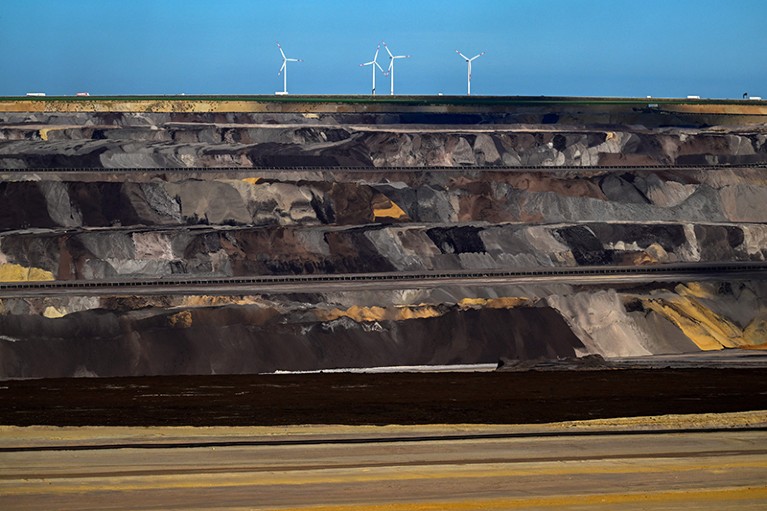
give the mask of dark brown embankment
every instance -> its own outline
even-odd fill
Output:
[[[26,380],[3,382],[0,388],[0,425],[123,425],[127,426],[174,425],[212,426],[239,425],[336,424],[361,425],[451,423],[515,424],[632,416],[761,410],[767,409],[767,369],[669,369],[665,370],[630,370],[527,372],[522,373],[352,374],[347,373],[288,375],[224,376]]]

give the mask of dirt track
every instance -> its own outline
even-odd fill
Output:
[[[524,424],[574,420],[632,416],[761,410],[767,409],[767,369],[654,369],[565,372],[394,374],[331,374],[64,379],[5,381],[0,387],[0,425],[123,425],[127,426],[178,425],[210,426],[214,425],[363,424]]]
[[[573,437],[566,431],[551,437],[515,436],[513,426],[508,437],[482,437],[479,426],[480,437],[455,439],[371,439],[361,432],[352,444],[323,440],[310,434],[307,442],[283,442],[285,433],[275,431],[276,438],[256,445],[118,446],[70,451],[66,445],[47,451],[0,452],[0,506],[4,509],[76,510],[97,509],[290,509],[334,511],[345,510],[402,510],[549,509],[608,510],[685,509],[689,510],[762,509],[767,490],[763,482],[767,462],[764,430],[701,431],[671,434],[644,432]],[[146,435],[169,428],[135,428],[133,434]],[[113,428],[83,428],[97,436]]]

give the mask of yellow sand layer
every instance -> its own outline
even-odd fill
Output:
[[[170,327],[177,328],[188,328],[192,326],[193,321],[192,312],[184,310],[186,311],[181,311],[168,317],[167,320]]]
[[[60,131],[72,128],[74,126],[68,126],[59,126],[43,127],[38,129],[38,133],[41,139],[45,141],[49,141],[49,133],[52,131]]]
[[[184,296],[180,305],[184,307],[205,307],[229,305],[264,305],[263,301],[254,296],[229,296],[223,295],[219,296],[199,295],[195,295],[193,296]]]
[[[4,263],[0,265],[0,281],[5,282],[43,281],[49,281],[54,280],[54,276],[52,272],[33,267],[26,267],[12,263]]]
[[[398,102],[394,104],[385,101],[351,102],[347,99],[331,97],[309,97],[303,101],[297,98],[278,100],[272,97],[256,98],[248,100],[230,99],[183,99],[179,98],[155,99],[71,99],[65,100],[52,98],[44,100],[20,99],[0,102],[0,111],[9,112],[184,112],[194,113],[217,112],[223,113],[234,112],[287,112],[304,113],[309,118],[319,112],[388,112],[393,111],[449,112],[506,111],[515,106],[501,102],[497,104],[473,104],[469,103],[443,104],[425,104],[419,97],[410,102]],[[691,101],[682,103],[662,103],[657,110],[690,113],[729,115],[767,115],[767,107],[763,101],[746,104],[700,103]],[[608,109],[612,106],[593,99],[591,107]],[[578,105],[578,102],[564,102],[562,107]],[[590,100],[583,100],[587,105]]]
[[[402,320],[438,317],[444,314],[448,309],[426,304],[388,307],[370,306],[352,306],[345,310],[337,308],[316,311],[318,318],[322,321],[331,321],[343,317],[347,317],[357,322],[368,322],[388,320],[398,321]],[[526,304],[530,301],[525,298],[512,297],[486,298],[464,298],[457,305],[462,310],[483,308],[506,309],[518,307]]]
[[[716,298],[714,290],[711,286],[707,286],[700,282],[691,282],[676,288],[677,291],[686,296],[696,297],[697,298],[712,299]]]
[[[64,317],[66,314],[66,310],[61,309],[51,306],[47,306],[43,312],[44,317],[52,319]]]
[[[526,298],[518,297],[500,297],[496,298],[462,298],[458,304],[461,309],[480,308],[502,309],[515,308],[527,304],[530,300]]]
[[[711,291],[699,284],[677,285],[677,296],[660,298],[648,298],[643,300],[645,308],[662,315],[673,323],[702,350],[706,351],[733,348],[754,347],[764,344],[767,339],[767,317],[762,316],[756,317],[744,330],[725,317],[716,313],[701,303],[700,298],[713,298]]]
[[[757,115],[763,115],[767,114],[767,107],[761,103],[765,103],[761,101],[752,105],[730,105],[708,104],[665,104],[660,107],[660,110],[678,112],[704,114],[716,114]]]
[[[402,210],[394,201],[389,201],[389,207],[375,208],[373,211],[375,218],[386,218],[401,219],[407,216],[404,210]]]
[[[317,310],[317,317],[322,321],[332,321],[343,317],[347,317],[357,322],[370,322],[388,320],[400,320],[424,318],[437,317],[444,313],[431,306],[425,305],[421,305],[406,307],[397,307],[387,308],[376,306],[358,306],[354,305],[345,310],[334,308],[330,310]]]

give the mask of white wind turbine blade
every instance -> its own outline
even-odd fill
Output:
[[[408,55],[403,55],[405,56],[397,56],[391,57],[394,59],[400,59],[409,58],[412,56]]]
[[[303,60],[301,59],[287,58],[284,60],[291,62],[303,62]]]
[[[394,57],[394,56],[389,49],[385,42],[384,41],[383,45],[385,49],[389,55],[392,60]]]
[[[381,68],[380,64],[378,64],[377,59],[380,50],[380,46],[379,44],[374,55],[374,57],[371,61],[360,64],[360,66],[376,65],[374,66],[376,66],[383,71]]]
[[[278,41],[277,44],[279,50],[281,54],[283,59],[287,59],[286,58],[284,51]]]
[[[280,76],[285,69],[286,67],[286,62],[287,61],[283,60],[282,66],[281,66],[277,76]]]
[[[471,59],[467,58],[464,54],[463,55],[460,51],[456,50],[456,53],[468,62]]]
[[[374,64],[382,73],[386,73],[382,67],[381,67],[379,63],[375,62],[371,62],[370,64]]]
[[[472,61],[484,55],[487,52],[481,52],[480,54],[476,55],[470,59],[468,60]]]

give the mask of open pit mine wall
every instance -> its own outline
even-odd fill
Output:
[[[598,107],[524,105],[513,107],[340,105],[272,103],[260,110],[224,111],[219,103],[155,103],[107,113],[98,102],[50,111],[0,112],[0,167],[26,171],[0,173],[0,281],[317,273],[749,260],[763,261],[767,255],[767,179],[764,168],[736,166],[767,162],[766,116],[751,105],[728,105],[749,111],[724,111],[716,105],[664,105],[659,111],[623,105]],[[26,377],[241,373],[394,365],[493,363],[501,359],[559,358],[593,354],[614,357],[767,347],[767,290],[762,280],[632,286],[509,286],[255,296],[51,297],[0,299],[0,378]],[[296,166],[312,167],[301,172],[109,172],[119,168]],[[617,171],[556,169],[495,173],[472,168],[528,165],[628,165]],[[638,169],[633,166],[729,163],[737,167],[712,169]],[[102,173],[47,173],[34,170],[54,166],[104,169]],[[403,173],[386,166],[459,167]],[[339,171],[339,166],[363,166],[367,172]]]
[[[0,378],[248,373],[384,366],[495,363],[502,359],[528,360],[569,358],[597,353],[607,358],[689,353],[736,348],[767,348],[767,287],[764,282],[729,282],[623,286],[612,288],[560,285],[421,289],[250,296],[55,297],[0,300]]]
[[[452,114],[435,114],[430,118],[409,118],[404,114],[367,114],[363,113],[319,114],[280,113],[266,114],[231,113],[0,113],[0,168],[86,167],[91,168],[304,166],[323,167],[351,166],[374,167],[413,166],[557,166],[712,164],[743,164],[764,162],[767,158],[767,114],[750,123],[734,115],[722,120],[732,123],[710,128],[699,115],[685,119],[668,118],[664,128],[649,128],[643,124],[583,123],[581,119],[559,120],[550,124],[539,124],[544,119],[533,116],[526,122],[499,116],[474,114],[456,119]],[[743,122],[735,125],[733,117]]]
[[[4,280],[49,279],[89,279],[176,276],[232,276],[269,274],[340,273],[450,269],[523,268],[546,266],[742,261],[763,261],[767,255],[767,176],[762,168],[703,170],[694,169],[551,172],[329,172],[317,171],[240,176],[142,172],[78,176],[27,173],[4,175],[0,187],[0,277]],[[19,267],[43,272],[35,276],[18,272]]]

